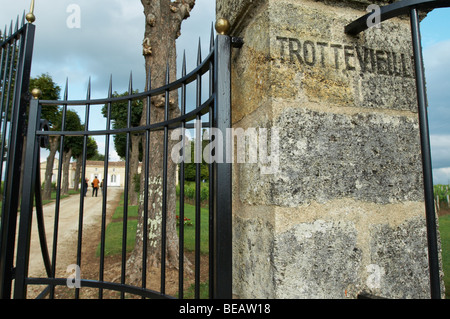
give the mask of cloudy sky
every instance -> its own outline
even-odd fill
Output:
[[[103,98],[107,95],[109,76],[113,76],[113,90],[120,92],[127,91],[130,72],[132,72],[134,88],[142,91],[145,83],[144,62],[141,45],[143,37],[144,25],[143,9],[140,0],[37,0],[35,10],[37,31],[33,61],[32,77],[48,72],[57,84],[64,88],[65,80],[69,78],[69,99],[85,99],[89,76],[92,81],[92,98]],[[428,90],[430,131],[431,135],[434,183],[450,183],[450,97],[450,34],[445,31],[450,30],[450,9],[440,9],[433,12],[421,23]],[[182,34],[177,43],[180,59],[182,55],[181,49],[186,50],[189,71],[195,67],[198,38],[201,37],[203,57],[208,51],[211,25],[215,19],[215,0],[198,0],[189,18],[183,22]],[[10,18],[29,10],[30,0],[0,0],[0,24],[9,24]],[[101,119],[90,124],[90,128],[103,129],[105,126]],[[101,150],[104,146],[104,138],[98,138],[97,142]],[[114,161],[118,157],[113,153],[109,158]]]
[[[67,77],[69,84],[69,100],[86,99],[88,81],[91,76],[92,99],[107,97],[110,75],[113,79],[113,90],[121,93],[128,90],[128,82],[131,71],[133,75],[133,89],[145,90],[145,78],[144,58],[142,54],[142,44],[145,22],[141,0],[36,0],[35,14],[36,18],[35,24],[37,28],[35,42],[31,76],[35,77],[47,72],[61,88],[63,93]],[[181,36],[177,42],[180,61],[184,50],[186,51],[188,72],[195,68],[199,37],[202,44],[202,57],[206,56],[209,50],[211,27],[215,19],[215,0],[197,0],[190,18],[183,22]],[[24,9],[28,14],[31,0],[0,0],[0,24],[8,24],[8,29],[12,17],[22,16]],[[91,106],[89,129],[105,129],[106,122],[100,112],[101,106]],[[104,153],[105,137],[95,137],[100,151]],[[110,160],[119,160],[111,139]],[[83,107],[71,107],[79,113],[81,120],[84,121]],[[45,160],[47,153],[43,150],[40,157]]]

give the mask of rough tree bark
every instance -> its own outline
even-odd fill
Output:
[[[70,182],[69,178],[70,164],[70,160],[72,156],[72,151],[70,148],[68,151],[64,151],[63,154],[63,161],[62,165],[63,175],[63,181],[61,190],[61,194],[65,195],[69,193],[69,188]]]
[[[56,153],[58,149],[59,142],[59,138],[57,137],[50,137],[49,140],[50,148],[50,152],[48,157],[47,158],[46,168],[44,180],[44,190],[42,195],[42,199],[47,200],[51,199],[52,184],[52,180],[54,161]]]
[[[75,176],[74,185],[74,189],[75,191],[79,191],[79,186],[81,182],[81,177],[82,159],[82,154],[77,157],[76,164]]]
[[[153,89],[165,85],[167,63],[169,66],[170,81],[176,80],[176,39],[179,38],[182,21],[188,18],[196,0],[142,0],[146,22],[143,46],[143,52],[146,66],[147,80],[151,69],[151,84]],[[148,223],[148,267],[161,267],[161,238],[163,179],[163,144],[164,132],[159,131],[150,133],[150,151],[149,158],[142,161],[145,166],[147,159],[150,166],[148,189],[148,202],[144,203],[144,174],[141,174],[141,188],[137,234],[135,247],[128,260],[128,266],[131,282],[139,282],[142,268],[143,236],[143,227],[144,223],[143,216],[144,205],[148,206],[149,217]],[[176,227],[176,165],[170,158],[170,151],[174,141],[171,141],[169,132],[167,183],[167,208],[166,267],[178,268],[178,257],[179,253],[178,238]],[[164,114],[165,96],[159,96],[152,99],[150,118],[150,123],[157,123],[164,120]],[[176,92],[169,97],[170,103],[169,117],[173,118],[180,114]],[[146,107],[144,107],[140,124],[145,125],[147,117]],[[185,268],[187,272],[191,271],[188,263]],[[146,140],[143,136],[143,144],[145,149]]]
[[[138,174],[139,164],[139,148],[141,141],[141,136],[137,135],[131,135],[131,139],[130,160],[130,186],[128,191],[128,195],[129,205],[135,206],[138,205],[138,192],[137,194],[136,189],[135,180],[135,175]]]

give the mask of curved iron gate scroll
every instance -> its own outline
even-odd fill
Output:
[[[27,298],[27,285],[46,285],[39,297],[54,296],[54,287],[67,284],[67,278],[55,278],[57,241],[61,182],[61,164],[58,170],[58,182],[55,215],[52,257],[48,252],[44,229],[40,226],[42,253],[47,274],[47,278],[29,278],[28,272],[31,226],[33,210],[33,199],[37,198],[37,221],[43,226],[42,209],[39,204],[40,198],[39,190],[40,186],[39,148],[42,139],[51,136],[60,136],[60,157],[63,149],[64,138],[68,136],[83,136],[83,157],[82,176],[85,176],[87,142],[88,136],[106,136],[106,145],[103,176],[107,176],[110,135],[122,133],[127,135],[127,147],[130,142],[130,134],[140,133],[145,136],[145,159],[149,154],[150,133],[161,129],[164,133],[164,163],[171,159],[168,148],[169,130],[176,128],[192,128],[190,121],[201,120],[201,116],[209,115],[209,122],[203,123],[202,127],[217,128],[223,132],[231,126],[230,102],[230,52],[232,39],[228,36],[218,34],[216,38],[211,34],[211,51],[204,60],[199,59],[197,68],[186,75],[186,64],[183,65],[182,78],[170,83],[168,77],[164,86],[137,94],[132,94],[132,84],[130,79],[129,96],[112,98],[111,81],[108,97],[103,99],[90,99],[90,84],[88,88],[87,100],[71,101],[67,99],[67,86],[64,101],[50,101],[34,99],[30,102],[24,175],[36,183],[24,183],[22,197],[15,276],[14,298]],[[231,163],[209,163],[209,298],[231,298]],[[143,285],[138,287],[125,284],[125,264],[126,253],[122,251],[122,274],[120,283],[106,282],[103,277],[104,265],[104,242],[106,205],[107,192],[103,199],[103,205],[101,230],[102,234],[99,279],[95,280],[80,279],[80,287],[90,287],[99,289],[99,298],[103,297],[103,289],[120,291],[122,298],[128,293],[148,298],[173,298],[165,293],[165,277],[164,256],[165,250],[164,227],[162,243],[161,291],[147,289],[145,282],[146,257],[143,258]],[[111,119],[109,112],[105,130],[93,131],[88,128],[90,106],[95,105],[107,105],[109,111],[112,103],[123,101],[128,102],[128,124],[126,128],[118,129],[110,129]],[[151,112],[151,98],[163,94],[165,101],[165,117],[162,122],[150,124],[149,115],[145,126],[130,127],[131,103],[136,100],[144,100],[147,113]],[[51,105],[63,106],[62,131],[49,131],[41,128],[41,109]],[[68,106],[86,106],[85,131],[67,131],[64,126]],[[181,89],[181,116],[171,119],[168,115],[169,102],[169,92]],[[197,84],[195,109],[186,113],[186,86],[190,83]],[[84,196],[80,196],[77,261],[81,262]],[[197,236],[200,236],[200,174],[196,176],[196,218]],[[200,250],[195,250],[195,297],[199,299],[200,279]],[[200,78],[209,71],[209,97],[201,104],[202,88]],[[184,207],[184,163],[180,169],[180,207]],[[178,297],[183,299],[183,258],[180,258],[179,283]],[[167,215],[166,203],[167,182],[163,183],[163,221]],[[128,193],[128,183],[129,151],[126,155],[126,178],[124,194]],[[183,256],[183,223],[180,223],[180,255]],[[124,210],[124,239],[126,236],[127,212],[127,202],[125,197]],[[142,171],[148,180],[149,166],[148,161],[144,161]],[[148,181],[145,181],[144,202],[148,200]],[[144,205],[144,216],[148,216],[147,205]],[[200,239],[196,236],[196,247],[199,248]],[[84,194],[84,183],[81,184],[81,194]],[[181,208],[180,221],[185,216]],[[224,143],[223,155],[228,146]],[[164,176],[168,165],[164,165]],[[76,298],[80,290],[76,289]],[[144,237],[147,232],[144,227]],[[127,249],[124,244],[122,250]]]

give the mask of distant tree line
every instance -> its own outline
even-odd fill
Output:
[[[78,191],[81,178],[81,170],[83,150],[83,137],[79,136],[65,136],[64,140],[62,156],[62,163],[58,163],[62,166],[62,178],[61,193],[67,195],[70,183],[69,176],[70,163],[73,158],[76,162],[76,166],[74,182],[74,189]],[[49,141],[48,146],[49,154],[47,158],[45,175],[43,182],[43,191],[42,195],[43,199],[51,199],[53,168],[56,154],[60,151],[60,136],[49,136]],[[41,74],[40,76],[30,79],[30,90],[37,88],[41,89],[42,94],[41,98],[47,100],[60,100],[61,89],[53,80],[49,74]],[[41,118],[48,120],[51,131],[61,131],[63,126],[62,120],[63,114],[62,106],[52,105],[42,107]],[[81,121],[79,115],[73,110],[67,109],[66,113],[65,128],[66,131],[83,131],[84,125]],[[91,160],[102,159],[103,161],[104,156],[98,153],[98,147],[96,141],[90,136],[87,143],[87,159]]]

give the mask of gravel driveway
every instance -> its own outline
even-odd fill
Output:
[[[56,265],[56,278],[66,278],[71,274],[66,271],[68,266],[76,263],[76,256],[77,250],[80,199],[80,195],[73,195],[60,201],[60,208],[58,236],[57,256]],[[83,236],[83,252],[89,248],[92,252],[92,247],[98,245],[100,236],[100,232],[102,208],[103,199],[99,191],[98,197],[91,197],[89,190],[84,200],[83,228],[82,232]],[[33,223],[30,252],[29,277],[46,277],[46,275],[38,235],[35,215],[33,215]],[[49,252],[51,259],[53,242],[55,207],[55,203],[51,203],[43,206],[46,233]],[[108,188],[107,211],[107,217],[110,218],[119,202],[120,196],[123,191],[121,188]],[[30,287],[28,297],[32,297],[34,288]]]

